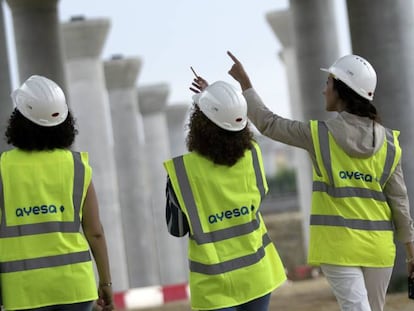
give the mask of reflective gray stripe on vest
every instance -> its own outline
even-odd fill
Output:
[[[365,188],[349,187],[334,187],[323,182],[319,181],[314,181],[312,190],[315,191],[324,192],[331,196],[331,197],[340,198],[352,197],[367,198],[374,199],[378,201],[386,201],[386,198],[383,192],[380,192],[373,190]]]
[[[385,201],[385,196],[376,191],[365,188],[351,187],[342,188],[340,187],[336,188],[333,179],[332,165],[331,161],[328,129],[325,122],[319,121],[318,124],[318,134],[322,161],[328,176],[329,181],[329,185],[323,186],[323,182],[314,182],[313,189],[319,191],[324,191],[334,197],[344,197],[348,196],[377,199],[381,201]],[[396,151],[392,132],[390,129],[386,129],[387,148],[386,157],[382,174],[379,181],[382,188],[383,187],[391,173]]]
[[[2,179],[1,168],[0,171],[0,209],[2,213],[3,215],[4,213],[4,201],[3,186]],[[0,153],[0,162],[1,164],[1,159],[2,153]],[[0,226],[2,225],[1,218],[0,220]],[[4,216],[0,217],[3,218],[3,217]]]
[[[72,152],[74,163],[74,177],[73,192],[74,218],[73,222],[52,222],[20,225],[16,226],[6,226],[4,198],[2,181],[0,177],[0,208],[2,212],[0,224],[0,238],[5,238],[37,234],[59,232],[79,232],[80,228],[80,217],[81,203],[83,192],[85,169],[83,162],[82,163],[80,152]]]
[[[384,186],[389,177],[391,173],[392,168],[396,152],[396,148],[394,143],[394,139],[392,130],[386,128],[387,148],[386,159],[382,176],[381,175],[380,182],[381,186]]]
[[[220,241],[250,233],[258,229],[260,224],[258,216],[253,220],[251,222],[235,226],[206,233],[203,231],[196,205],[184,164],[183,156],[173,158],[173,161],[178,181],[185,205],[187,209],[193,231],[191,238],[195,240],[198,244],[202,244]],[[265,193],[264,185],[259,162],[256,150],[253,153],[254,146],[252,150],[253,166],[256,173],[256,180],[257,186],[263,197]]]
[[[310,224],[314,226],[320,225],[325,226],[332,226],[345,227],[353,229],[362,230],[385,231],[393,230],[393,225],[391,221],[377,221],[357,219],[346,219],[341,216],[325,215],[311,215]]]
[[[261,170],[260,165],[258,158],[257,151],[255,147],[252,147],[251,149],[253,161],[253,163],[256,179],[257,186],[259,191],[260,191],[261,197],[263,199],[265,195],[265,190],[263,178]]]
[[[330,154],[329,139],[328,130],[326,124],[323,122],[319,122],[318,120],[318,129],[319,143],[322,160],[324,166],[328,176],[329,182],[332,185],[334,185],[333,179],[333,175],[331,167],[331,159]]]
[[[228,272],[248,266],[252,265],[260,261],[265,255],[265,248],[271,241],[271,240],[267,233],[262,237],[262,245],[255,253],[223,262],[209,265],[198,262],[192,261],[190,259],[190,271],[210,275],[215,275]]]
[[[79,232],[80,226],[80,217],[81,203],[83,192],[85,169],[80,153],[72,151],[74,163],[74,179],[73,192],[74,218],[74,222],[53,222],[6,227],[5,220],[5,212],[2,179],[0,175],[0,207],[2,211],[0,234],[1,238],[13,237],[45,233],[62,232]],[[73,253],[51,256],[27,259],[4,262],[0,263],[0,273],[7,273],[59,266],[79,263],[91,261],[90,251],[82,251]]]
[[[60,255],[43,257],[30,259],[18,260],[14,261],[4,262],[0,264],[0,273],[6,273],[24,271],[36,269],[55,267],[60,266],[79,263],[91,261],[91,257],[89,251],[80,252]]]

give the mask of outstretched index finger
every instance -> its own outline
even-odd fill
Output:
[[[195,71],[191,65],[190,67],[191,71],[192,71],[196,78],[198,78],[199,77],[197,73]]]
[[[231,59],[232,59],[234,63],[238,64],[241,62],[229,51],[227,51],[227,53]]]

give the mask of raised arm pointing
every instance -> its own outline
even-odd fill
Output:
[[[250,88],[252,88],[252,84],[251,83],[248,75],[244,69],[240,61],[229,51],[227,51],[227,53],[234,63],[231,68],[228,72],[236,81],[238,81],[240,85],[242,90],[244,91]]]

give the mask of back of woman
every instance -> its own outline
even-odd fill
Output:
[[[10,117],[6,134],[7,142],[15,147],[1,154],[0,163],[1,186],[0,201],[1,218],[0,227],[0,267],[3,304],[6,310],[71,310],[86,311],[92,309],[93,303],[98,297],[90,247],[95,257],[101,284],[106,284],[99,287],[100,304],[107,310],[113,310],[109,266],[105,241],[99,218],[97,201],[92,182],[92,170],[88,162],[88,154],[84,152],[75,152],[70,150],[77,132],[74,126],[74,120],[68,109],[63,92],[57,84],[43,76],[32,76],[19,88],[11,94],[16,107]]]
[[[414,280],[414,227],[410,212],[407,192],[401,166],[401,149],[398,141],[399,131],[384,128],[379,122],[379,118],[373,99],[377,81],[375,70],[368,61],[357,55],[346,55],[340,58],[327,69],[321,69],[328,72],[326,86],[323,92],[326,110],[338,113],[336,118],[323,121],[300,122],[284,118],[270,111],[263,103],[252,87],[249,77],[236,57],[228,52],[234,63],[229,72],[240,84],[248,103],[249,116],[252,121],[263,134],[275,140],[308,150],[313,166],[313,179],[308,262],[313,265],[319,265],[327,278],[342,310],[382,311],[395,257],[394,230],[399,241],[404,243],[407,253],[408,277]]]
[[[203,92],[194,96],[195,104],[191,113],[187,141],[188,153],[164,162],[168,174],[167,193],[167,221],[170,233],[176,236],[183,236],[189,233],[189,257],[191,304],[195,310],[217,310],[264,311],[268,310],[270,293],[287,279],[277,251],[269,236],[260,211],[261,202],[268,190],[260,149],[247,125],[246,102],[239,92],[225,82],[219,81],[214,83]]]

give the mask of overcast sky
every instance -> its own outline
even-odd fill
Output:
[[[59,17],[62,22],[67,22],[73,15],[83,15],[87,18],[109,18],[111,25],[102,55],[103,60],[109,59],[114,54],[121,54],[127,57],[140,57],[143,63],[137,81],[137,86],[161,83],[166,83],[170,86],[169,103],[190,102],[192,93],[187,89],[193,77],[189,67],[194,66],[196,71],[210,81],[223,80],[237,84],[227,73],[232,64],[225,52],[230,49],[243,63],[250,76],[255,87],[268,106],[283,116],[290,117],[285,69],[277,54],[282,49],[266,18],[266,13],[288,8],[288,0],[210,0],[206,1],[180,0],[59,0]],[[6,7],[6,23],[10,26],[10,13]],[[338,4],[338,11],[343,9],[343,0],[335,0]]]

